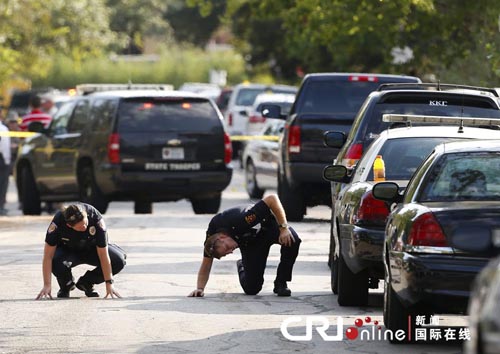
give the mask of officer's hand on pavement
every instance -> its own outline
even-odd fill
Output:
[[[51,286],[44,286],[36,298],[36,300],[43,299],[53,299],[51,295]]]
[[[107,299],[109,295],[111,299],[112,298],[118,297],[116,298],[121,298],[120,294],[115,290],[112,284],[106,283],[106,294],[104,298]]]
[[[197,289],[193,291],[187,296],[190,297],[203,297],[204,295],[204,290],[202,289]]]
[[[292,235],[289,229],[287,228],[280,230],[279,242],[281,245],[289,247],[290,246],[295,242],[295,240]]]

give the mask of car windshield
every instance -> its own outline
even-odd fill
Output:
[[[444,116],[479,117],[498,118],[500,123],[500,110],[488,108],[480,107],[456,105],[449,104],[445,107],[431,106],[428,101],[424,103],[406,102],[383,103],[376,105],[373,113],[367,125],[366,130],[362,132],[361,140],[368,141],[373,140],[380,132],[389,128],[392,123],[382,122],[382,114],[398,114],[421,115]],[[412,123],[412,125],[424,125],[422,124],[416,124]]]
[[[368,95],[373,91],[377,89],[380,83],[376,82],[331,81],[316,81],[310,83],[304,87],[302,96],[302,104],[297,105],[297,113],[320,113],[334,115],[339,118],[348,118],[353,119],[357,112]]]
[[[381,155],[385,166],[385,180],[409,180],[423,160],[431,153],[435,146],[441,143],[448,142],[456,139],[441,137],[417,137],[415,138],[403,138],[387,140],[379,151],[378,155]],[[374,161],[373,157],[369,163],[370,171],[367,180],[371,181],[374,179],[372,166]],[[365,161],[360,161],[361,167]]]
[[[441,201],[488,200],[500,200],[500,176],[498,172],[500,168],[500,153],[476,152],[468,152],[464,153],[456,153],[446,155],[432,167],[432,171],[429,172],[425,182],[425,187],[419,198],[420,201]]]
[[[213,123],[219,119],[214,108],[207,100],[174,98],[135,98],[125,100],[120,104],[118,112],[118,132],[154,132],[187,130],[188,131],[210,133],[212,128],[219,126]]]

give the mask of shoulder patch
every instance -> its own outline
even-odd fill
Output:
[[[47,233],[49,233],[49,234],[54,232],[57,228],[57,225],[53,222],[52,221],[48,228]]]
[[[96,232],[96,228],[94,226],[90,226],[92,227],[89,227],[89,231],[90,235],[94,236]]]
[[[105,220],[101,218],[98,223],[97,225],[104,231],[106,231],[106,226],[104,221]]]
[[[245,220],[248,224],[252,224],[256,219],[256,215],[254,214],[250,214],[246,216],[245,215]]]

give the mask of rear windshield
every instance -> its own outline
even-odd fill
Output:
[[[289,102],[263,102],[257,106],[256,110],[258,113],[262,113],[263,107],[266,105],[270,104],[279,106],[282,114],[288,114],[290,110],[293,103]]]
[[[297,104],[296,113],[314,113],[334,115],[339,118],[349,118],[353,119],[367,96],[373,91],[377,89],[380,84],[379,82],[372,82],[332,81],[312,81],[304,87],[301,96],[301,102]]]
[[[237,95],[235,103],[238,106],[252,106],[255,101],[256,97],[260,94],[265,92],[270,93],[282,94],[286,93],[290,94],[291,93],[295,93],[294,89],[289,88],[269,87],[263,88],[244,88],[240,89]]]
[[[456,141],[460,139],[445,137],[416,137],[414,138],[408,138],[390,139],[386,141],[378,153],[384,161],[385,169],[385,176],[386,180],[409,180],[425,158],[432,152],[436,145],[451,141]],[[371,169],[367,179],[370,181],[374,180],[373,169]],[[368,166],[372,165],[374,161],[370,161]]]
[[[123,100],[120,104],[118,111],[118,132],[151,132],[172,131],[209,132],[215,127],[219,127],[221,123],[217,114],[213,106],[207,100],[191,99],[149,98],[136,98]]]
[[[419,199],[421,201],[482,200],[500,200],[500,177],[498,173],[500,166],[500,153],[472,152],[466,153],[457,153],[444,156],[439,162],[435,164],[427,180],[425,188]]]
[[[496,109],[481,108],[468,106],[466,107],[459,105],[448,105],[444,107],[430,105],[428,99],[426,103],[392,104],[387,103],[377,104],[371,114],[365,118],[371,118],[363,130],[357,140],[362,140],[368,142],[374,139],[382,131],[388,128],[392,124],[387,122],[382,122],[382,114],[403,114],[422,115],[445,116],[479,117],[492,118],[500,118],[500,110]],[[415,125],[423,125],[421,124],[412,124]]]

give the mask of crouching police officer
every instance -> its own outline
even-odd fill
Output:
[[[245,293],[249,295],[259,294],[264,281],[264,273],[270,248],[274,244],[281,244],[281,256],[274,285],[273,292],[279,296],[290,296],[291,292],[286,283],[292,279],[292,271],[299,249],[301,241],[295,230],[288,226],[285,213],[279,198],[275,195],[268,195],[254,205],[232,208],[215,215],[209,223],[204,248],[204,257],[198,273],[197,284],[197,289],[191,292],[188,296],[193,297],[202,297],[208,280],[214,258],[218,259],[233,252],[236,248],[240,248],[242,259],[237,261],[237,266],[240,283]],[[259,230],[253,227],[260,224]]]
[[[51,272],[56,277],[60,288],[57,294],[57,298],[68,298],[70,293],[75,287],[84,292],[87,297],[100,297],[94,289],[94,284],[106,283],[106,297],[121,297],[113,286],[113,275],[119,273],[126,264],[126,254],[117,246],[109,243],[105,223],[100,213],[93,206],[82,203],[68,205],[57,212],[49,226],[46,234],[42,269],[44,285],[36,299],[47,298],[52,299],[51,292]],[[72,268],[81,264],[89,264],[97,268],[86,272],[75,284],[72,274]]]

